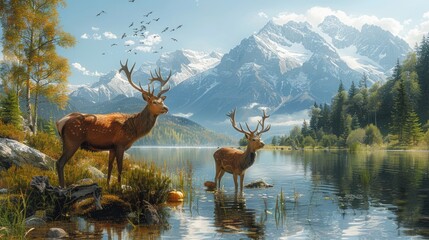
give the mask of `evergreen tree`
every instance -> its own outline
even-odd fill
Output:
[[[400,79],[397,85],[396,89],[396,93],[393,104],[392,119],[391,128],[392,132],[398,136],[398,140],[400,144],[404,145],[415,144],[419,141],[422,136],[422,132],[419,118],[410,102],[404,82],[404,79]]]
[[[420,45],[417,50],[417,56],[416,71],[418,76],[418,80],[421,91],[422,96],[429,96],[429,38],[424,37]],[[427,97],[420,98],[418,112],[421,119],[429,119],[429,98]]]
[[[310,135],[310,130],[308,124],[304,118],[303,124],[301,130],[301,134],[305,137]]]
[[[310,129],[316,132],[317,131],[321,128],[320,123],[321,113],[321,109],[315,102],[310,111],[310,121],[309,126],[310,124]]]
[[[21,120],[21,116],[18,104],[18,99],[17,95],[13,92],[9,92],[1,99],[0,104],[0,117],[2,122],[6,124],[11,124],[18,128],[21,128],[22,124]]]
[[[340,82],[340,83],[337,94],[334,98],[332,106],[332,114],[331,119],[332,133],[338,136],[344,134],[345,130],[345,122],[346,118],[345,111],[346,95],[342,82]]]
[[[320,129],[326,133],[331,133],[331,116],[330,118],[331,112],[330,108],[326,103],[322,106],[321,104],[319,107],[321,110],[320,118],[319,119],[319,123]]]

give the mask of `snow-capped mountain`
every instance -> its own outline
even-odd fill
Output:
[[[402,60],[411,49],[406,42],[377,26],[364,25],[360,30],[344,24],[336,16],[328,16],[317,27],[305,22],[291,21],[280,26],[271,20],[258,32],[242,40],[239,44],[224,55],[213,53],[208,54],[189,50],[182,50],[163,54],[155,64],[145,64],[135,71],[133,78],[136,82],[148,79],[150,71],[159,68],[165,77],[171,69],[172,75],[170,82],[171,87],[166,102],[170,109],[170,113],[189,117],[207,126],[225,120],[225,114],[234,108],[238,108],[242,119],[259,115],[261,109],[267,109],[270,115],[291,113],[307,109],[314,103],[329,103],[337,91],[340,80],[347,90],[353,81],[357,84],[365,73],[368,77],[370,84],[377,81],[383,81],[389,76],[398,59]],[[88,87],[81,87],[73,92],[71,96],[84,98],[93,102],[101,102],[121,94],[132,97],[135,93],[124,77],[115,71],[99,79],[100,81]],[[148,83],[141,82],[143,87]]]
[[[172,88],[183,81],[208,69],[212,68],[219,63],[222,57],[222,54],[214,52],[210,53],[199,52],[190,50],[179,50],[169,53],[165,53],[161,55],[159,60],[155,64],[145,63],[133,72],[133,80],[137,84],[140,80],[143,87],[147,84],[146,80],[150,78],[150,71],[153,72],[159,68],[161,69],[162,76],[166,78],[171,70],[172,74],[169,83],[171,88]],[[71,97],[80,98],[96,103],[110,100],[119,95],[124,95],[128,97],[134,96],[137,92],[128,82],[126,78],[123,74],[119,74],[117,70],[114,70],[105,75],[100,77],[98,82],[96,82],[88,86],[70,86]]]
[[[200,74],[194,76],[180,84],[169,92],[170,109],[175,113],[192,115],[192,119],[202,122],[223,120],[227,112],[234,108],[246,109],[246,115],[253,116],[260,113],[260,108],[267,108],[271,114],[290,113],[308,108],[315,102],[330,102],[332,97],[336,92],[341,80],[347,89],[353,81],[357,83],[365,73],[371,82],[385,80],[398,59],[403,59],[411,49],[406,42],[376,26],[365,25],[359,30],[344,24],[336,17],[330,16],[318,26],[313,26],[308,23],[291,21],[283,25],[279,25],[271,21],[266,24],[259,32],[243,40],[228,53],[224,55],[220,63],[213,68]]]

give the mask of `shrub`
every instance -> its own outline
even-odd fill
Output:
[[[13,139],[17,141],[22,142],[25,138],[25,133],[20,129],[11,124],[4,124],[1,120],[0,122],[0,138],[6,138]]]
[[[332,146],[336,145],[336,144],[338,140],[338,139],[335,134],[331,134],[327,135],[323,135],[322,140],[321,138],[321,143],[323,147],[327,147],[330,148]]]
[[[368,145],[375,145],[373,144],[379,145],[383,143],[383,137],[380,131],[375,125],[371,124],[365,128],[365,143]]]
[[[361,128],[358,128],[358,129],[351,131],[348,137],[347,138],[346,143],[348,147],[350,147],[357,144],[363,144],[365,139],[365,130]]]
[[[314,148],[316,144],[316,141],[310,136],[306,136],[303,141],[304,146],[310,146]]]
[[[157,167],[152,163],[150,165],[143,163],[141,163],[134,168],[130,170],[125,173],[124,178],[126,180],[126,184],[129,190],[125,191],[123,196],[126,201],[137,204],[133,206],[134,210],[142,209],[140,208],[143,207],[143,200],[145,200],[152,204],[159,204],[165,202],[167,198],[169,189],[171,188],[171,180],[168,176],[164,175],[164,171],[163,171]]]

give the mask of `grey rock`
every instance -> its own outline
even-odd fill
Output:
[[[32,217],[28,217],[25,221],[25,225],[28,227],[32,227],[41,226],[46,224],[46,221],[44,219],[34,216],[30,216]]]
[[[273,185],[267,183],[263,180],[258,180],[254,181],[244,186],[247,188],[266,188],[273,187]]]
[[[29,164],[35,167],[46,170],[54,168],[55,164],[55,160],[39,151],[28,146],[15,140],[4,138],[0,138],[0,169],[7,169],[13,166],[21,166],[25,164]]]
[[[91,174],[93,178],[98,179],[102,179],[106,178],[106,174],[103,173],[103,172],[96,168],[92,166],[90,166],[89,165],[88,170]]]
[[[63,229],[59,228],[51,228],[48,230],[47,237],[48,238],[55,238],[53,239],[62,238],[68,238],[69,236],[67,232]]]

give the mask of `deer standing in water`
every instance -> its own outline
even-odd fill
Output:
[[[215,176],[215,186],[220,187],[221,178],[222,178],[225,172],[232,174],[235,186],[236,193],[238,189],[237,177],[240,176],[240,192],[243,192],[243,183],[246,170],[253,165],[256,155],[256,151],[264,147],[264,144],[261,138],[262,133],[269,131],[271,126],[269,125],[265,128],[265,121],[268,117],[263,110],[263,118],[259,121],[255,130],[252,132],[246,122],[247,131],[243,130],[241,123],[237,128],[235,120],[235,109],[227,114],[234,129],[241,133],[243,133],[248,141],[247,149],[244,151],[235,148],[227,147],[221,148],[216,151],[213,156],[215,160],[216,169]],[[258,131],[258,130],[260,125],[262,130]]]
[[[124,65],[120,63],[121,67],[119,72],[123,71],[132,87],[141,92],[143,99],[148,103],[141,112],[133,114],[116,113],[104,114],[93,114],[71,113],[58,120],[56,124],[63,143],[63,152],[56,164],[60,187],[64,187],[64,167],[67,162],[73,155],[80,148],[92,151],[109,151],[107,183],[109,185],[112,170],[114,161],[116,158],[118,171],[118,182],[121,183],[121,177],[123,158],[124,153],[135,141],[149,133],[154,126],[159,115],[167,113],[168,109],[164,102],[167,96],[161,96],[170,89],[168,88],[162,89],[171,77],[171,70],[168,77],[164,80],[161,75],[161,71],[155,71],[155,77],[151,74],[150,82],[147,91],[140,86],[136,86],[131,77],[135,63],[129,71],[127,64],[128,60]],[[154,95],[154,87],[151,92],[150,84],[155,81],[159,81],[161,85],[159,94]]]

